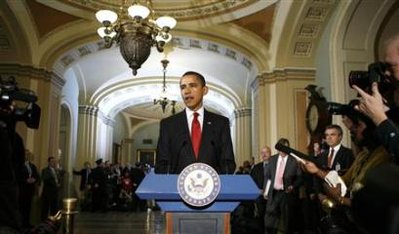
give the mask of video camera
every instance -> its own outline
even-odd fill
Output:
[[[392,75],[388,75],[393,73],[392,70],[392,65],[388,63],[380,62],[370,63],[367,71],[351,71],[348,78],[349,84],[351,88],[354,84],[371,95],[371,87],[373,82],[377,82],[378,84],[379,91],[381,94],[387,101],[388,106],[392,106],[393,102],[393,91],[399,87],[399,84]]]
[[[0,76],[0,120],[10,119],[16,122],[19,121],[24,121],[29,128],[37,129],[39,127],[40,119],[41,109],[35,102],[37,101],[37,97],[33,91],[26,89],[21,89],[17,87],[17,82],[15,81],[15,77],[11,76],[6,79]],[[24,108],[16,106],[16,101],[23,102],[27,104]]]

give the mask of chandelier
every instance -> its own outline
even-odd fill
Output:
[[[154,99],[154,105],[160,104],[162,109],[163,113],[165,113],[166,106],[170,103],[172,107],[172,113],[174,116],[175,112],[175,107],[176,101],[174,100],[169,100],[168,97],[166,90],[166,68],[169,62],[167,59],[166,59],[161,60],[161,61],[163,68],[163,82],[162,91],[159,99]]]
[[[110,48],[114,42],[118,43],[120,47],[120,52],[125,60],[133,71],[133,75],[137,75],[137,71],[148,58],[150,54],[152,46],[155,46],[159,52],[163,52],[164,46],[167,43],[171,40],[172,36],[169,32],[176,24],[176,20],[173,18],[168,16],[164,16],[154,19],[154,12],[151,6],[151,1],[147,0],[146,2],[146,6],[140,4],[135,0],[132,5],[127,8],[127,1],[124,0],[118,14],[110,10],[99,10],[96,14],[96,19],[104,25],[97,30],[100,37],[104,39],[105,45],[106,48]]]

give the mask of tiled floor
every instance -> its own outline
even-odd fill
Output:
[[[79,213],[75,216],[74,229],[74,234],[131,234],[150,234],[165,233],[165,217],[163,213],[158,211],[144,212],[120,212],[112,211],[114,212],[100,213],[85,212]]]

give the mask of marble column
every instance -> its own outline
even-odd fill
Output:
[[[75,165],[82,166],[84,161],[89,161],[92,165],[97,158],[96,151],[96,141],[97,125],[97,121],[98,107],[94,106],[83,105],[79,106],[78,125],[77,154],[76,161]]]
[[[252,155],[251,146],[251,108],[243,107],[238,109],[234,110],[235,121],[234,122],[234,129],[235,153],[235,159],[237,166],[237,168],[242,165],[245,160],[250,160]]]

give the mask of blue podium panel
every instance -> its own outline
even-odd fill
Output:
[[[238,206],[240,201],[245,200],[254,200],[260,195],[260,191],[252,179],[249,175],[220,175],[221,185],[221,189],[215,201],[209,206],[201,208],[193,208],[187,205],[183,201],[178,193],[177,184],[178,175],[174,174],[159,174],[151,173],[146,176],[137,189],[136,193],[140,199],[152,200],[156,200],[162,211],[170,212],[231,212]]]

